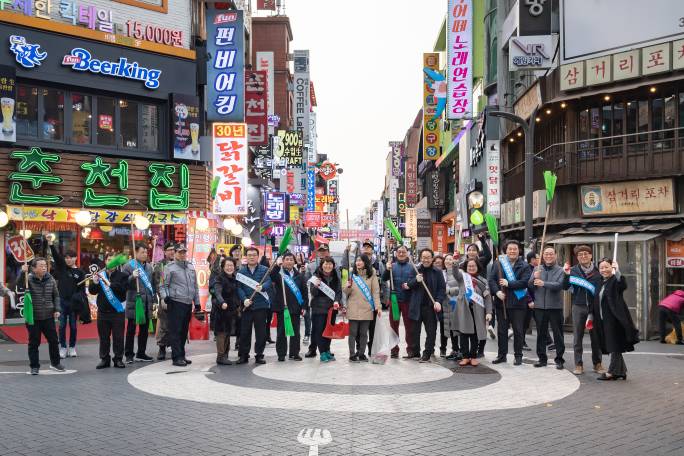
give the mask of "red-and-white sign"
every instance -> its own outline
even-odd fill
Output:
[[[270,89],[268,86],[268,71],[245,71],[245,119],[248,125],[248,132],[249,146],[268,145],[268,92]]]
[[[677,241],[666,241],[666,266],[669,268],[684,268],[684,239]]]
[[[338,239],[341,240],[355,240],[362,241],[366,239],[373,239],[375,236],[375,230],[350,230],[342,229],[339,230]]]
[[[304,211],[304,226],[308,228],[319,228],[323,226],[321,220],[322,212],[318,211]]]
[[[247,125],[243,123],[214,123],[212,127],[213,147],[213,179],[218,179],[218,186],[215,199],[212,204],[213,213],[219,215],[247,215],[248,146],[247,133]]]
[[[22,236],[18,235],[17,236],[13,236],[7,239],[7,246],[12,254],[14,258],[18,263],[22,263],[30,261],[34,258],[34,253],[31,248],[26,242]]]
[[[275,11],[276,9],[275,0],[257,0],[257,10],[268,10]]]
[[[319,168],[319,173],[322,178],[327,181],[335,177],[337,173],[336,166],[332,163],[328,161],[324,161]]]
[[[472,20],[473,0],[448,0],[449,9],[447,19],[447,49],[448,55],[447,64],[448,68],[447,75],[448,89],[447,112],[447,118],[451,120],[459,120],[473,112],[472,99],[472,82],[473,78],[472,69],[473,58],[472,53]]]

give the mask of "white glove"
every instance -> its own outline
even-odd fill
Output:
[[[138,278],[140,276],[140,272],[139,269],[134,269],[132,273],[132,274],[134,278]]]
[[[506,297],[505,293],[502,291],[498,291],[496,294],[496,295],[501,301],[505,301],[505,297]]]
[[[418,283],[422,283],[423,281],[423,275],[421,274],[417,274],[416,276],[416,280]]]
[[[252,302],[250,299],[245,299],[243,303],[245,308],[249,308],[247,307],[251,306]]]

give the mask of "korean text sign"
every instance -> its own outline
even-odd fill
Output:
[[[245,115],[248,126],[249,138],[249,144],[252,146],[268,144],[268,73],[265,71],[248,71],[246,74],[245,99]]]
[[[286,223],[288,214],[287,206],[287,194],[280,192],[267,192],[264,196],[264,220],[267,222],[271,222]]]
[[[247,125],[243,123],[214,123],[212,128],[213,146],[213,180],[219,179],[215,198],[213,202],[213,213],[223,215],[247,215],[248,146],[247,135]]]
[[[441,117],[437,116],[439,103],[438,98],[437,81],[433,81],[430,77],[424,76],[423,89],[423,160],[436,160],[440,158],[441,133]],[[439,74],[439,53],[423,53],[423,70],[426,76],[429,72],[432,74]]]
[[[212,121],[237,122],[243,122],[245,116],[244,107],[245,103],[244,70],[244,26],[243,11],[223,11],[210,9],[207,13],[207,52],[210,57],[207,63],[207,120]]]
[[[449,9],[447,17],[447,48],[448,56],[447,69],[448,90],[447,119],[452,120],[458,120],[473,113],[472,100],[472,65],[473,61],[472,50],[472,0],[448,0]]]

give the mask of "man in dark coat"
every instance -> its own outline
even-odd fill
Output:
[[[429,249],[423,249],[420,254],[421,264],[418,268],[418,274],[408,282],[408,286],[411,290],[411,300],[409,308],[409,314],[413,327],[413,336],[412,340],[413,346],[410,351],[413,355],[420,354],[421,326],[425,324],[426,336],[425,348],[419,362],[429,362],[434,352],[437,328],[437,319],[436,312],[441,311],[441,302],[445,299],[446,287],[442,272],[433,268],[434,252]]]
[[[498,357],[492,362],[496,364],[506,362],[508,350],[508,328],[512,325],[514,336],[514,352],[515,360],[514,365],[518,366],[522,364],[524,336],[524,323],[528,308],[529,297],[527,288],[531,274],[531,270],[529,266],[520,255],[521,250],[518,241],[510,240],[504,246],[505,255],[501,255],[496,261],[488,278],[490,291],[495,297],[495,304],[497,325]]]
[[[245,252],[247,259],[247,264],[241,268],[237,277],[238,283],[238,295],[243,303],[244,309],[242,313],[238,364],[243,364],[248,361],[252,338],[252,330],[254,330],[255,338],[255,363],[260,364],[265,364],[263,352],[265,348],[268,330],[267,323],[270,304],[267,293],[271,288],[271,281],[269,277],[260,283],[268,271],[267,267],[259,264],[259,250],[254,247],[248,247]]]
[[[152,266],[147,262],[148,256],[147,246],[138,243],[135,247],[135,257],[122,267],[122,271],[128,278],[128,288],[126,300],[126,308],[127,328],[125,342],[125,351],[126,363],[131,364],[135,361],[146,362],[153,361],[153,358],[146,354],[147,341],[149,333],[149,320],[152,315],[152,307],[156,299],[156,292],[152,285],[153,271]],[[146,322],[136,326],[136,298],[139,294],[143,302]],[[134,341],[137,326],[138,330],[137,349],[134,357]]]
[[[276,350],[279,362],[283,362],[288,352],[288,341],[285,333],[284,314],[285,303],[286,301],[295,335],[290,337],[289,344],[289,360],[302,361],[300,354],[300,317],[308,305],[308,293],[303,275],[296,270],[294,253],[287,252],[279,258],[270,275],[273,286],[274,296],[271,307],[272,312],[277,315],[277,327]]]

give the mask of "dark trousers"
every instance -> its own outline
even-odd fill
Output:
[[[420,319],[412,322],[413,330],[413,334],[412,341],[414,345],[411,351],[414,354],[420,354],[421,328],[424,324],[426,333],[426,340],[423,355],[431,356],[434,352],[437,328],[437,316],[431,303],[422,305],[420,309]]]
[[[400,310],[400,316],[403,321],[404,326],[406,343],[407,347],[407,354],[411,355],[410,348],[413,346],[412,341],[412,320],[408,317],[409,311],[409,302],[397,302]],[[395,320],[391,315],[390,322],[390,326],[399,337],[400,332],[399,329],[399,320]],[[398,345],[392,348],[392,354],[399,354],[399,347]]]
[[[49,349],[50,361],[53,366],[60,365],[59,345],[56,328],[53,318],[41,320],[34,320],[34,325],[26,325],[28,332],[29,339],[28,346],[28,354],[31,368],[40,368],[39,357],[39,348],[41,340],[41,334],[44,335],[48,343]]]
[[[483,355],[487,340],[488,339],[484,339],[479,341],[478,346],[478,354],[482,353]],[[492,320],[488,323],[493,327],[497,326],[496,325],[496,313],[495,311],[492,315]]]
[[[460,334],[460,344],[461,352],[464,358],[476,358],[478,350],[479,344],[477,334]]]
[[[666,328],[666,321],[669,320],[672,324],[676,333],[677,341],[682,341],[682,334],[681,321],[679,315],[675,312],[665,307],[659,306],[659,325],[660,339],[664,340],[667,335]]]
[[[288,344],[287,337],[285,333],[284,319],[283,316],[284,312],[276,312],[277,316],[277,327],[276,348],[276,352],[279,357],[285,357],[288,353]],[[301,313],[294,313],[290,313],[293,328],[294,330],[294,336],[291,336],[289,340],[289,356],[291,357],[298,356],[300,352],[300,321]]]
[[[175,361],[185,359],[185,345],[187,341],[189,327],[192,311],[192,305],[171,300],[167,298],[167,317],[168,339],[170,343],[172,351],[172,359]]]
[[[377,317],[377,313],[373,312],[373,318],[370,322],[369,330],[368,343],[368,356],[372,356],[372,349],[374,336],[375,328]]]
[[[110,361],[110,341],[113,346],[114,360],[123,360],[124,350],[125,313],[107,313],[99,312],[97,320],[97,327],[99,338],[99,355],[102,360]]]
[[[512,309],[506,308],[507,318],[504,317],[503,306],[498,303],[496,307],[497,325],[498,357],[505,357],[508,353],[508,329],[510,325],[513,329],[514,337],[514,356],[522,359],[523,353],[522,349],[524,341],[524,322],[527,309],[519,308]]]
[[[609,366],[608,371],[612,376],[621,376],[627,374],[627,369],[622,352],[615,352],[611,353],[610,362]]]
[[[304,314],[304,319],[305,337],[310,337],[311,335],[311,329],[312,325],[310,309],[309,311],[308,307]]]
[[[562,325],[563,325],[563,309],[535,309],[534,311],[537,328],[537,354],[540,362],[547,362],[547,346],[550,342],[548,334],[550,324],[553,334],[553,338],[555,342],[555,349],[556,353],[555,360],[556,364],[560,364],[564,363],[563,355],[565,350]]]
[[[331,340],[322,336],[322,335],[327,323],[327,314],[311,314],[311,321],[312,325],[311,334],[311,338],[312,344],[309,349],[311,351],[315,353],[316,349],[318,349],[320,353],[324,353],[329,352]],[[333,313],[333,318],[335,317],[335,313]]]
[[[248,359],[250,353],[252,338],[252,329],[254,330],[255,340],[254,350],[256,358],[262,358],[266,343],[268,327],[268,317],[271,312],[270,309],[254,309],[248,308],[242,313],[240,333],[240,338],[238,355],[242,359]]]
[[[66,330],[68,325],[70,333],[68,344],[69,347],[75,347],[77,339],[77,317],[70,304],[67,300],[61,299],[62,311],[59,318],[59,340],[61,347],[67,348]]]
[[[148,330],[148,322],[147,318],[149,318],[146,311],[146,324],[136,325],[136,319],[128,319],[127,322],[125,342],[125,353],[126,357],[134,357],[134,342],[136,331],[136,326],[138,329],[138,337],[137,350],[135,354],[140,355],[144,355],[145,353],[149,333]]]
[[[163,310],[160,305],[157,312],[156,342],[158,346],[163,347],[170,345],[168,333],[168,314],[167,310]]]
[[[589,312],[587,306],[581,305],[572,305],[573,329],[573,338],[574,360],[576,366],[583,366],[583,340],[586,328],[585,327]],[[591,344],[592,356],[592,361],[595,366],[602,362],[602,350],[600,344],[599,335],[596,330],[588,331]]]
[[[271,338],[270,329],[274,312],[269,311],[267,315],[267,327],[266,325],[267,330],[266,335],[267,341],[271,341]]]

